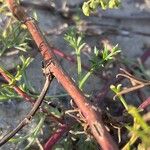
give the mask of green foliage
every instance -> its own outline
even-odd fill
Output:
[[[100,50],[98,50],[95,46],[94,51],[94,55],[91,60],[92,66],[92,67],[94,70],[98,69],[102,67],[104,67],[105,63],[107,63],[109,61],[113,60],[116,55],[121,52],[121,51],[118,46],[118,43],[116,46],[111,49],[113,50],[108,50],[107,45],[104,45],[104,49],[100,52]],[[102,55],[102,57],[100,60],[100,56]]]
[[[20,50],[26,52],[30,47],[28,45],[29,39],[27,31],[26,33],[26,28],[23,24],[22,26],[17,20],[16,21],[8,9],[6,4],[5,1],[1,1],[2,4],[0,6],[0,12],[2,19],[3,17],[5,18],[5,22],[1,22],[0,27],[0,55],[1,57],[4,53],[5,52],[9,50],[14,49]]]
[[[26,52],[30,47],[28,46],[28,42],[30,39],[28,38],[28,34],[22,26],[20,26],[20,23],[16,22],[12,24],[11,21],[10,21],[6,27],[5,25],[5,29],[0,29],[0,56],[6,51],[7,51],[11,49],[16,49]]]
[[[93,72],[105,66],[105,64],[109,62],[114,59],[114,58],[117,54],[121,52],[121,49],[120,51],[117,44],[111,51],[108,50],[106,45],[105,45],[103,50],[102,51],[98,50],[95,46],[94,50],[94,54],[91,60],[90,59],[92,66],[91,64],[91,68],[90,71],[85,74],[82,79],[80,83],[79,87],[82,87],[90,76],[92,76],[90,75],[94,73]],[[102,58],[100,58],[100,56],[102,53]]]
[[[7,100],[14,99],[18,99],[22,97],[18,96],[19,95],[15,93],[13,89],[12,91],[12,88],[11,88],[7,86],[8,87],[4,86],[1,88],[0,89],[0,102],[9,101]]]
[[[77,59],[77,66],[78,80],[78,84],[80,84],[82,73],[81,58],[81,50],[85,45],[85,43],[83,41],[83,35],[81,34],[77,34],[76,30],[75,29],[71,29],[68,31],[69,32],[65,34],[64,39],[68,42],[71,47],[75,49],[75,51]]]
[[[109,7],[111,9],[118,8],[118,7],[120,4],[120,0],[88,0],[88,1],[83,3],[82,9],[84,14],[87,16],[89,16],[91,12],[96,10],[99,6],[100,7],[104,10],[108,9]]]
[[[25,59],[24,56],[20,56],[21,62],[22,60],[22,65],[19,65],[15,68],[17,68],[17,71],[15,76],[12,75],[2,67],[0,65],[0,70],[4,70],[2,71],[6,73],[5,74],[9,77],[11,81],[7,84],[3,84],[1,87],[0,92],[0,101],[6,101],[10,99],[17,98],[17,99],[20,98],[22,98],[16,94],[12,88],[14,84],[15,86],[17,82],[20,81],[21,81],[21,80],[24,75],[26,69],[32,61],[33,59],[29,57],[30,58]],[[23,90],[27,87],[26,86],[24,82],[21,86],[21,84],[18,86],[22,87],[22,91]]]
[[[81,33],[77,33],[77,32],[74,28],[70,28],[70,30],[67,30],[69,31],[65,34],[64,39],[68,42],[70,46],[76,50],[76,53],[80,54],[78,53],[80,53],[82,48],[84,47],[85,43],[83,41],[83,34]]]
[[[20,56],[21,62],[22,60],[22,65],[17,65],[17,72],[15,76],[15,81],[20,81],[25,71],[29,65],[33,60],[32,58],[28,57],[27,60],[24,56]]]
[[[4,0],[0,0],[0,14],[2,15],[3,14],[8,16],[12,16],[10,12],[8,12],[8,7],[7,9],[6,1]]]
[[[83,87],[87,80],[93,73],[96,70],[102,67],[104,67],[107,62],[113,60],[116,55],[122,51],[118,48],[118,45],[114,46],[111,51],[109,50],[108,49],[106,45],[104,45],[104,49],[100,52],[95,46],[94,51],[94,55],[92,56],[91,63],[91,67],[89,71],[84,76],[82,72],[81,59],[81,49],[84,47],[85,43],[83,40],[83,35],[80,33],[79,35],[75,30],[70,29],[68,33],[66,34],[65,35],[65,39],[74,50],[75,48],[75,53],[77,57],[78,79],[78,84],[80,89],[83,89]],[[102,55],[101,59],[100,56],[100,55]]]
[[[141,147],[145,150],[149,147],[150,147],[149,139],[150,137],[150,127],[143,118],[140,113],[139,109],[133,106],[128,105],[122,95],[119,94],[121,90],[121,84],[120,84],[117,86],[112,85],[110,86],[111,90],[115,92],[116,96],[118,96],[119,100],[121,101],[128,113],[129,114],[133,117],[134,122],[132,126],[125,125],[127,126],[125,127],[129,130],[129,134],[131,137],[130,139],[123,148],[122,150],[130,150],[131,146],[134,144],[137,139],[140,139],[142,141],[138,146],[138,150],[140,150]]]
[[[102,52],[102,58],[104,61],[113,60],[115,55],[116,55],[122,51],[118,49],[118,44],[114,47],[113,47],[111,51],[109,49],[108,51],[107,45],[104,45],[104,50]]]
[[[101,51],[95,46],[93,50],[93,54],[90,61],[91,65],[90,70],[84,74],[82,68],[82,63],[81,58],[82,50],[85,45],[83,38],[83,33],[77,33],[76,29],[72,29],[67,32],[64,38],[75,51],[77,62],[78,85],[81,91],[89,78],[96,70],[101,69],[108,63],[114,60],[115,56],[121,52],[117,44],[110,51],[107,47],[105,44],[104,47]],[[28,35],[26,32],[26,28],[16,21],[14,19],[11,15],[7,8],[4,0],[0,0],[0,3],[4,3],[0,7],[0,13],[8,17],[7,22],[0,30],[0,56],[4,54],[7,50],[14,49],[14,48],[23,51],[25,51],[30,48],[28,45],[29,40]],[[150,141],[149,143],[150,133],[150,127],[148,123],[144,119],[139,109],[133,106],[127,105],[126,101],[122,95],[120,95],[121,89],[121,84],[116,86],[112,85],[110,87],[113,92],[114,92],[121,102],[127,111],[128,115],[131,115],[134,122],[130,126],[125,124],[125,126],[129,131],[129,135],[131,136],[129,140],[123,148],[123,150],[131,149],[131,147],[139,138],[141,142],[138,146],[138,150],[145,150],[150,147]],[[36,93],[32,86],[29,82],[26,77],[26,71],[25,71],[33,59],[29,58],[25,59],[22,55],[20,58],[23,65],[16,66],[16,73],[14,76],[4,69],[5,68],[0,67],[0,70],[3,70],[5,73],[12,81],[7,84],[3,84],[0,89],[0,102],[7,101],[11,99],[18,99],[22,98],[11,88],[15,85],[19,86],[24,92],[28,93],[29,89],[33,89],[30,91],[34,91],[31,96],[36,99],[39,93]],[[59,144],[55,145],[55,149],[70,149],[74,146],[74,142],[78,149],[96,149],[97,147],[96,143],[91,139],[86,136],[85,131],[80,131],[81,125],[77,124],[73,127],[74,129],[74,134],[70,132]],[[87,16],[89,16],[91,12],[96,10],[100,6],[103,10],[117,8],[120,4],[120,0],[87,0],[83,5],[82,10],[83,8],[83,13]],[[21,143],[27,140],[29,142],[25,149],[30,149],[30,147],[35,141],[38,137],[43,126],[46,116],[40,114],[37,125],[31,132],[31,133],[23,137],[15,138],[11,138],[10,142],[16,143]],[[50,107],[50,106],[44,108],[49,112],[60,117],[63,114],[56,108]],[[67,95],[65,94],[54,96],[46,96],[45,99],[47,100],[54,97],[62,97]],[[139,66],[144,73],[145,71],[143,66]],[[35,13],[35,17],[37,17]],[[129,64],[127,61],[127,65]]]
[[[140,139],[141,141],[141,142],[138,146],[138,150],[142,150],[140,149],[142,146],[143,150],[144,150],[148,149],[150,146],[149,137],[150,139],[150,127],[143,118],[140,113],[139,109],[133,106],[129,106],[128,109],[128,113],[131,114],[134,120],[134,122],[133,126],[126,126],[127,128],[130,132],[131,137],[129,141],[127,143],[123,148],[123,150],[127,150],[126,149],[131,147],[135,142],[136,140]]]

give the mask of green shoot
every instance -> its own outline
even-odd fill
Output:
[[[102,52],[102,57],[103,61],[113,60],[115,55],[116,55],[122,51],[118,49],[118,43],[117,45],[113,47],[111,51],[108,50],[107,45],[104,45],[104,50]]]
[[[145,121],[140,114],[138,109],[137,108],[133,106],[129,106],[126,102],[124,98],[119,94],[121,90],[121,84],[119,84],[119,85],[115,87],[116,86],[112,85],[110,87],[112,91],[116,94],[117,97],[118,95],[119,100],[120,100],[127,111],[133,118],[134,119],[134,123],[132,127],[126,126],[126,128],[130,131],[131,137],[129,141],[127,143],[123,148],[123,150],[130,149],[131,145],[133,145],[138,138],[139,138],[139,136],[142,141],[142,145],[143,143],[145,148],[146,147],[150,146],[149,144],[149,140],[148,139],[150,136],[149,131],[150,133],[150,128],[148,124]]]
[[[127,111],[128,111],[129,107],[128,109],[128,105],[122,95],[119,94],[121,90],[121,86],[123,85],[120,84],[116,86],[112,85],[111,84],[110,88],[116,95],[116,97],[117,95],[119,99]]]
[[[28,41],[30,40],[28,36],[28,33],[24,30],[26,30],[26,28],[25,26],[20,24],[17,20],[16,21],[10,12],[9,13],[6,3],[6,1],[2,0],[1,0],[0,11],[1,16],[2,14],[2,18],[5,17],[5,23],[2,23],[0,27],[0,56],[2,56],[6,51],[10,50],[15,49],[26,52],[30,47],[28,45]]]
[[[11,14],[12,13],[8,12],[8,10],[5,0],[0,0],[1,5],[0,6],[0,14],[5,14],[3,15],[11,16]]]
[[[22,77],[25,71],[29,65],[33,60],[33,59],[29,57],[28,57],[26,60],[24,56],[20,56],[21,62],[22,60],[22,65],[18,65],[17,68],[17,72],[15,76],[15,80],[17,81],[21,81],[20,80]]]
[[[102,54],[102,58],[100,60],[100,52],[95,46],[94,51],[94,55],[91,61],[92,65],[92,66],[89,72],[87,72],[87,73],[82,79],[79,85],[79,89],[80,87],[82,90],[83,86],[87,80],[95,70],[100,69],[102,67],[104,67],[104,64],[111,60],[113,60],[116,55],[122,51],[118,48],[118,45],[117,45],[110,51],[108,50],[106,44],[104,47],[104,51],[103,49],[101,53]]]
[[[149,141],[150,133],[149,135],[150,131],[150,127],[143,118],[139,112],[139,111],[136,107],[132,106],[128,106],[128,113],[131,114],[134,119],[134,123],[132,127],[126,126],[126,128],[130,131],[131,137],[129,141],[127,143],[123,148],[123,150],[125,150],[129,147],[134,144],[137,139],[140,138],[142,142],[141,143],[143,147],[148,148],[150,145]]]
[[[139,110],[135,107],[132,106],[128,107],[128,113],[132,115],[134,119],[135,117],[137,124],[139,124],[145,132],[149,132],[147,131],[150,130],[150,128],[147,123],[146,123],[142,117],[139,113]]]
[[[19,99],[22,97],[19,96],[17,96],[19,95],[15,93],[11,88],[7,87],[2,87],[0,90],[0,102],[4,102],[9,100],[12,99]]]
[[[85,45],[85,44],[82,40],[82,36],[81,34],[77,34],[75,30],[73,29],[72,29],[66,34],[65,35],[64,39],[68,42],[71,47],[75,49],[75,51],[77,59],[77,66],[78,80],[79,84],[80,84],[82,73],[81,58],[81,50]]]

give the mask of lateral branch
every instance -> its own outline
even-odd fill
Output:
[[[17,126],[17,127],[10,132],[6,133],[6,135],[1,139],[0,140],[0,146],[1,146],[11,139],[14,135],[30,122],[32,118],[35,114],[39,108],[46,94],[50,84],[53,78],[51,78],[51,75],[47,75],[46,78],[46,80],[42,90],[38,98],[34,104],[32,109],[31,110],[26,116]]]

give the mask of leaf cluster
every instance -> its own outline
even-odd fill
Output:
[[[7,84],[5,84],[1,85],[0,94],[0,101],[7,101],[7,100],[15,98],[16,99],[21,98],[21,97],[17,95],[19,94],[16,94],[12,88],[15,84],[16,85],[17,82],[21,81],[21,80],[24,75],[25,71],[29,65],[32,61],[33,59],[29,57],[29,58],[26,59],[24,56],[20,56],[21,62],[22,60],[22,65],[18,65],[16,66],[17,72],[16,70],[16,75],[14,76],[11,74],[6,70],[2,67],[0,65],[0,70],[1,70],[10,78],[10,82]],[[23,91],[26,87],[25,83],[21,84],[18,85],[20,86]]]
[[[104,10],[109,9],[107,8],[113,9],[114,8],[118,8],[120,4],[120,0],[88,0],[88,1],[83,3],[82,9],[84,14],[87,16],[89,16],[91,12],[96,10],[99,6],[100,7]]]
[[[9,50],[14,49],[20,50],[25,52],[30,48],[28,44],[28,43],[30,39],[27,32],[26,33],[26,28],[25,26],[20,24],[12,15],[8,10],[7,6],[5,1],[2,0],[0,6],[0,11],[2,19],[0,20],[2,21],[0,25],[0,55],[1,57],[4,53],[5,52]]]
[[[81,57],[81,49],[84,47],[85,43],[83,40],[83,35],[82,33],[78,34],[77,35],[77,31],[74,29],[70,29],[67,34],[65,34],[64,38],[75,51],[75,53],[77,57],[77,62],[78,78],[79,88],[82,89],[84,84],[86,83],[87,79],[91,76],[93,72],[102,67],[104,67],[107,62],[109,62],[114,59],[117,54],[121,52],[121,51],[118,46],[119,45],[114,46],[110,51],[107,47],[107,45],[104,45],[104,49],[100,51],[100,50],[95,47],[94,48],[94,54],[91,58],[90,63],[91,61],[91,67],[89,71],[88,71],[84,76],[82,72]],[[99,56],[101,55],[102,57]]]
[[[115,46],[110,50],[107,48],[107,45],[104,45],[104,47],[101,51],[95,47],[94,50],[94,54],[91,60],[90,60],[92,64],[92,68],[95,70],[105,66],[106,63],[114,59],[116,55],[118,55],[121,51],[119,48],[118,44]]]
[[[28,42],[30,39],[28,38],[28,34],[22,26],[20,26],[20,23],[16,22],[12,24],[11,22],[10,24],[11,20],[6,26],[5,24],[5,28],[1,29],[0,30],[0,56],[6,51],[10,50],[11,49],[15,49],[20,50],[26,52],[30,47],[28,46]]]
[[[68,42],[70,46],[76,50],[76,54],[77,52],[79,54],[81,50],[84,46],[85,44],[82,39],[83,39],[83,34],[79,33],[77,33],[76,29],[72,28],[71,27],[65,35],[64,34],[64,39]]]

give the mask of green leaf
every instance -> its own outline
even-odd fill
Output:
[[[78,53],[80,53],[81,49],[85,46],[85,43],[81,43],[83,44],[79,45],[78,49]]]
[[[139,113],[139,111],[136,107],[132,106],[129,106],[128,109],[128,113],[132,115],[136,120],[136,121],[143,129],[143,131],[144,129],[146,133],[147,132],[150,130],[150,128],[146,122],[144,120]]]
[[[89,16],[91,11],[90,8],[89,4],[86,2],[85,1],[82,7],[83,12],[85,16]]]
[[[120,0],[89,0],[86,2],[84,2],[82,8],[84,15],[89,16],[92,11],[94,11],[99,7],[100,7],[104,10],[109,9],[107,8],[111,9],[118,8],[120,4]]]

